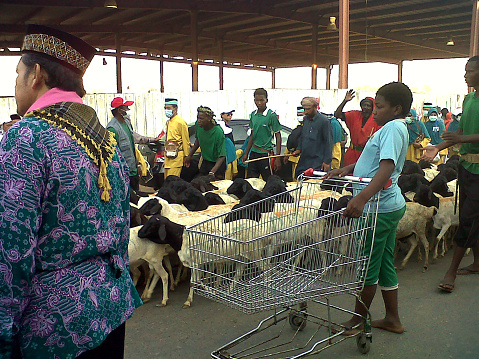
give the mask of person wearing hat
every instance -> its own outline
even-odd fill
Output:
[[[165,165],[165,171],[164,175],[165,179],[170,175],[174,175],[180,177],[184,161],[184,159],[190,154],[190,144],[188,127],[184,119],[178,115],[178,100],[174,98],[166,98],[164,107],[166,116],[168,119],[166,123],[167,132],[166,135],[167,136],[165,146],[166,153],[164,167]]]
[[[229,121],[230,122],[232,118],[232,113],[236,110],[232,110],[228,112],[222,112],[221,115],[221,120],[216,121],[218,125],[222,128],[225,135],[228,138],[234,143],[233,130],[229,125]]]
[[[94,48],[77,37],[45,26],[29,25],[22,47],[22,57],[18,63],[15,90],[17,113],[24,118],[8,130],[0,143],[2,162],[0,170],[0,275],[0,358],[123,358],[125,322],[142,303],[130,277],[128,261],[129,223],[129,201],[128,166],[116,144],[114,136],[101,125],[94,110],[81,101],[84,94],[83,75],[96,52]]]
[[[304,109],[304,118],[303,127],[296,150],[291,155],[296,156],[301,155],[296,168],[296,176],[311,168],[318,171],[329,171],[332,159],[332,127],[330,121],[322,114],[318,111],[319,105],[319,101],[313,97],[304,97],[300,103]]]
[[[114,134],[118,146],[129,167],[130,185],[133,190],[139,191],[139,182],[140,178],[138,170],[139,170],[139,160],[136,155],[137,151],[136,150],[135,144],[146,144],[158,140],[159,138],[148,137],[140,135],[134,131],[128,114],[129,106],[133,105],[134,101],[125,101],[120,97],[115,97],[111,103],[113,117],[105,128]]]
[[[297,127],[292,130],[288,137],[284,154],[289,155],[295,151],[298,146],[301,134],[303,128],[304,114],[304,108],[301,106],[297,106],[297,119],[298,123]],[[300,156],[286,156],[282,158],[284,164],[278,174],[283,180],[288,181],[292,181],[295,177],[295,171],[300,158]]]
[[[444,123],[440,117],[438,116],[438,112],[437,108],[433,107],[429,109],[426,119],[425,117],[426,121],[424,124],[426,129],[429,134],[431,139],[430,141],[430,145],[437,145],[443,141],[441,137],[442,133],[445,131],[445,127]],[[438,165],[443,163],[446,155],[447,155],[448,151],[447,149],[444,149],[439,152],[439,161],[436,161]]]
[[[429,133],[425,126],[423,122],[417,119],[417,111],[411,108],[409,114],[405,117],[405,121],[408,131],[408,139],[409,137],[407,156],[406,154],[406,159],[414,162],[419,163],[420,159],[422,155],[421,148],[428,145],[431,140]]]
[[[373,118],[374,99],[370,97],[363,98],[360,103],[361,111],[356,110],[343,112],[344,106],[355,97],[355,91],[351,89],[347,91],[344,99],[335,111],[334,116],[338,119],[342,119],[346,124],[350,132],[350,140],[351,144],[344,156],[343,165],[344,167],[357,162],[363,150],[366,143],[380,127],[376,123]]]
[[[185,166],[189,167],[193,155],[200,146],[203,160],[199,170],[200,175],[204,176],[209,175],[220,179],[224,179],[226,170],[226,153],[225,136],[221,128],[214,119],[215,113],[208,107],[201,106],[197,108],[197,121],[195,124],[195,130],[196,140],[189,154],[184,161]]]

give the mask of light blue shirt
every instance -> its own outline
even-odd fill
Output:
[[[405,206],[405,201],[397,184],[397,180],[402,170],[407,153],[408,143],[408,132],[404,120],[394,120],[387,123],[373,135],[373,136],[366,144],[362,153],[355,166],[354,172],[354,176],[373,178],[379,169],[379,164],[381,160],[392,160],[396,166],[391,176],[392,182],[391,186],[381,191],[380,195],[378,213],[389,213],[400,209]],[[365,210],[368,210],[366,205]]]

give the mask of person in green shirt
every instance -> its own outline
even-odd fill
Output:
[[[189,154],[184,161],[184,166],[189,167],[193,155],[200,146],[203,160],[199,170],[200,175],[208,175],[213,176],[219,179],[224,179],[226,168],[226,155],[225,136],[222,128],[218,125],[214,119],[215,115],[213,111],[208,107],[199,106],[197,110],[197,121],[195,125],[196,140]]]
[[[268,99],[267,91],[262,88],[257,88],[254,93],[254,99],[257,109],[250,114],[250,125],[251,133],[246,150],[242,159],[243,163],[247,161],[249,156],[249,160],[266,157],[274,154],[281,155],[281,136],[280,132],[281,128],[277,114],[266,106]],[[272,173],[271,164],[268,158],[249,163],[248,170],[248,177],[253,178],[261,176],[265,182]],[[281,162],[278,156],[274,161],[274,171],[278,171],[281,167]],[[276,154],[273,150],[273,145],[272,140],[274,136],[276,147]]]
[[[465,68],[465,81],[469,87],[473,87],[475,91],[468,94],[464,100],[462,117],[458,128],[455,132],[445,131],[441,137],[444,141],[436,145],[425,147],[422,159],[430,161],[436,156],[438,152],[460,142],[460,160],[458,168],[459,202],[459,226],[454,238],[456,245],[451,264],[438,288],[442,291],[450,293],[454,290],[456,275],[479,274],[479,92],[479,55],[469,58]],[[467,248],[472,248],[474,255],[474,262],[468,266],[458,269]]]

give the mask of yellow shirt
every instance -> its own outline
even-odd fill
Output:
[[[165,168],[171,168],[182,167],[184,158],[189,155],[190,149],[190,144],[188,131],[188,127],[184,119],[179,116],[180,115],[176,115],[167,121],[167,141],[175,141],[180,145],[177,157],[173,159],[165,157]]]

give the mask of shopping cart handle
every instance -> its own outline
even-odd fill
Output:
[[[316,171],[310,167],[308,170],[304,171],[304,175],[310,177],[314,176],[318,176],[322,177],[326,175],[327,173],[328,172]],[[340,178],[342,178],[348,180],[368,183],[372,181],[372,178],[361,177],[353,176],[344,176]],[[385,189],[389,188],[392,184],[392,179],[390,178],[387,182],[383,189]]]

